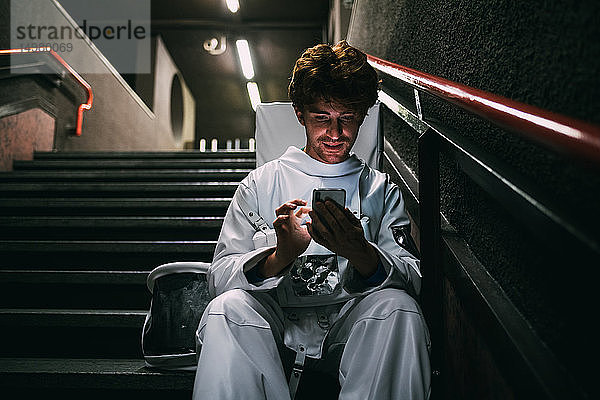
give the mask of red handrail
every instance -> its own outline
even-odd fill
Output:
[[[94,98],[91,86],[57,53],[49,47],[43,47],[41,48],[24,48],[16,49],[0,50],[0,55],[26,53],[37,53],[44,52],[49,53],[66,68],[69,72],[87,92],[88,97],[87,102],[79,105],[78,109],[76,125],[76,135],[80,136],[82,132],[83,115],[83,111],[91,109],[93,102],[93,98]]]
[[[585,122],[548,111],[481,90],[477,89],[393,63],[368,54],[369,63],[377,69],[410,85],[445,100],[495,123],[500,126],[524,135],[542,144],[600,165],[600,127]]]

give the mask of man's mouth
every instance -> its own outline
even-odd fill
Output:
[[[341,149],[343,146],[344,142],[323,142],[323,144],[327,149],[336,150]]]

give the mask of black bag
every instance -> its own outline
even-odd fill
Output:
[[[197,361],[196,332],[201,316],[210,300],[208,290],[206,276],[210,264],[201,262],[178,262],[162,265],[154,269],[147,277],[147,286],[152,294],[150,309],[146,317],[142,334],[142,350],[147,366],[165,369],[190,370],[196,369]]]

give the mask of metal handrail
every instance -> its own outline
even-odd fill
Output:
[[[93,102],[93,98],[94,98],[91,86],[57,53],[49,47],[44,47],[40,48],[22,48],[16,49],[0,50],[0,55],[15,54],[46,53],[50,54],[62,65],[66,68],[69,72],[87,92],[88,98],[86,102],[79,105],[78,110],[76,124],[76,130],[75,132],[77,136],[81,136],[83,119],[83,111],[91,109]]]
[[[459,134],[434,121],[423,118],[418,91],[425,92],[539,143],[587,162],[600,166],[600,127],[583,122],[376,58],[368,55],[369,63],[382,72],[399,80],[415,89],[416,112],[383,91],[379,92],[379,99],[419,135],[417,140],[418,180],[407,167],[394,164],[392,146],[387,143],[386,156],[408,195],[406,205],[418,225],[422,274],[427,278],[422,281],[421,301],[430,331],[432,346],[431,359],[433,369],[432,392],[446,389],[450,378],[439,378],[449,372],[445,357],[446,318],[447,280],[459,299],[467,299],[462,307],[478,317],[470,321],[489,335],[496,349],[488,348],[503,376],[517,385],[527,380],[527,396],[534,398],[585,398],[584,388],[574,379],[572,374],[539,337],[469,248],[467,242],[442,218],[441,207],[440,153],[452,157],[464,174],[519,219],[548,245],[560,247],[571,254],[600,256],[600,244],[588,230],[580,228],[578,221],[570,221],[563,211],[549,206],[534,185],[525,178],[516,180],[514,171],[491,154],[481,150]]]
[[[369,63],[378,70],[386,74],[394,77],[418,89],[440,98],[493,122],[500,126],[521,134],[543,145],[593,163],[600,164],[600,127],[572,118],[544,110],[540,108],[515,101],[492,93],[477,89],[390,62],[371,55],[367,55]]]

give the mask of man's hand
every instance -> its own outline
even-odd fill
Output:
[[[309,212],[309,208],[301,207],[307,205],[306,201],[300,199],[296,199],[285,203],[275,210],[277,217],[273,223],[277,237],[277,246],[274,253],[271,254],[261,262],[257,266],[259,273],[266,278],[275,276],[291,263],[301,254],[305,251],[311,241],[311,237],[305,227],[300,225],[303,216]]]
[[[308,233],[315,241],[337,254],[346,258],[364,278],[368,278],[375,273],[379,259],[377,252],[373,247],[365,238],[361,223],[352,213],[348,208],[343,209],[331,200],[324,201],[313,204],[313,210],[309,212],[312,222],[307,222]]]

